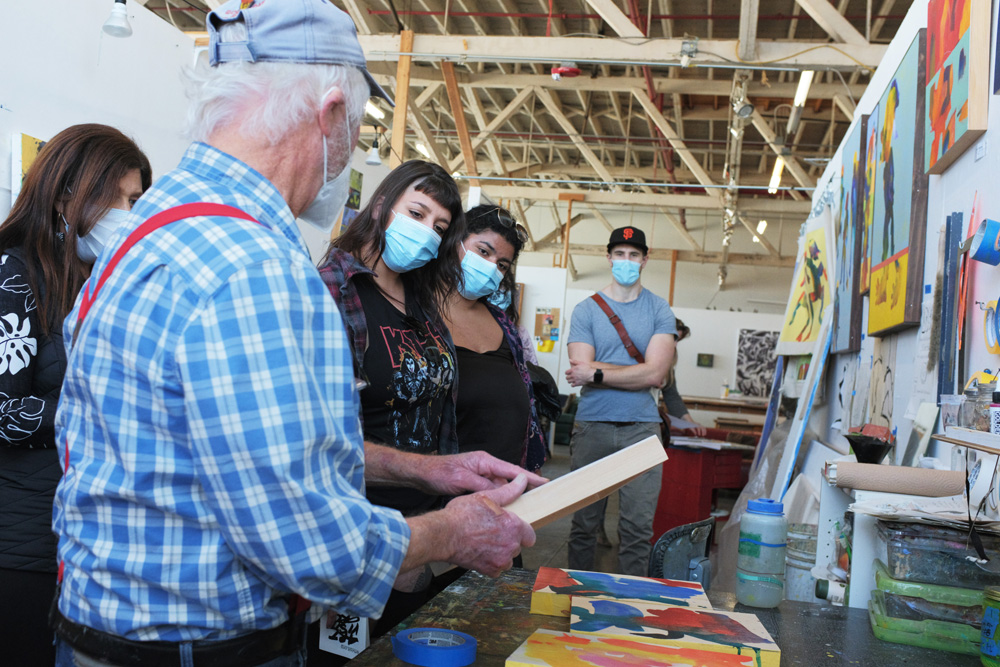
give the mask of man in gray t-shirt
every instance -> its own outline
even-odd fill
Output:
[[[571,443],[571,467],[575,470],[652,435],[660,435],[660,422],[653,391],[662,385],[674,357],[676,329],[674,316],[666,301],[641,286],[640,275],[648,259],[648,249],[643,232],[633,226],[613,230],[607,246],[613,281],[598,293],[620,322],[643,359],[641,363],[630,354],[611,320],[595,299],[585,299],[573,311],[568,342],[568,352],[571,365],[565,376],[571,385],[582,387]],[[661,483],[661,465],[619,489],[619,570],[622,574],[646,576],[651,548],[652,525]],[[569,545],[569,569],[593,570],[597,525],[603,518],[603,503],[595,503],[574,513]]]

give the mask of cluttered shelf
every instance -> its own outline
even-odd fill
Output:
[[[685,404],[690,410],[701,410],[765,415],[767,410],[768,402],[766,398],[731,397],[723,398],[718,398],[695,396],[681,396]]]

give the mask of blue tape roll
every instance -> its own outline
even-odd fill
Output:
[[[451,630],[435,628],[411,628],[394,635],[391,641],[394,655],[405,662],[422,667],[464,667],[474,662],[476,658],[477,642],[475,638],[467,634]]]

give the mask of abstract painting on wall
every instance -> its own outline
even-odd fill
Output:
[[[742,655],[730,654],[693,648],[682,648],[588,634],[574,634],[539,628],[506,660],[505,667],[586,667],[620,665],[651,667],[756,667],[756,655],[752,652],[747,652]]]
[[[756,397],[767,397],[771,389],[777,357],[776,348],[780,332],[741,329],[738,334],[735,387],[745,396]]]
[[[11,146],[12,165],[11,174],[11,204],[16,199],[21,189],[23,181],[31,165],[46,142],[42,140],[26,134],[14,133],[12,137]]]
[[[531,613],[566,617],[570,615],[571,597],[600,597],[641,600],[710,609],[711,605],[701,585],[695,582],[640,577],[625,575],[542,567],[538,571],[531,598]]]
[[[926,61],[925,168],[928,173],[941,174],[986,130],[990,86],[989,77],[990,31],[992,19],[992,3],[979,0],[930,0],[928,6]]]
[[[834,247],[831,239],[832,227],[831,207],[823,206],[819,214],[808,218],[802,227],[790,296],[781,333],[776,350],[778,355],[796,355],[812,353],[815,342],[819,334],[824,310],[830,299],[831,278],[828,269],[831,264],[828,253]]]
[[[911,44],[882,96],[878,106],[878,135],[870,161],[874,162],[875,172],[870,241],[871,285],[869,299],[868,334],[880,335],[919,324],[923,291],[923,269],[926,232],[927,176],[923,169],[924,135],[918,132],[924,92],[919,84],[923,77],[925,52],[924,43],[926,31],[921,29]]]
[[[858,293],[861,265],[860,261],[862,206],[864,195],[865,138],[868,116],[861,116],[858,122],[854,124],[847,137],[841,157],[839,211],[839,226],[835,231],[837,264],[835,286],[834,330],[831,351],[835,353],[855,352],[859,349],[862,317],[862,300]]]
[[[780,650],[757,617],[749,613],[727,612],[681,607],[638,601],[624,601],[596,598],[574,598],[570,626],[572,634],[594,633],[609,637],[642,641],[677,647],[698,649],[738,655],[753,654],[759,667],[778,667],[780,660]]]
[[[860,245],[860,269],[858,285],[858,294],[863,295],[869,292],[871,276],[871,240],[875,197],[876,159],[875,151],[878,140],[880,115],[878,105],[868,117],[864,134],[864,156],[863,181],[861,205],[859,216],[861,226],[860,231],[861,236]]]

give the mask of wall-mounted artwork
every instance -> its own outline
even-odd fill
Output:
[[[697,356],[696,363],[697,367],[704,368],[712,368],[714,365],[714,354],[704,353],[698,353]]]
[[[990,87],[989,79],[990,28],[992,21],[992,3],[979,0],[930,0],[928,4],[926,59],[925,169],[928,173],[941,174],[986,130]]]
[[[881,335],[919,324],[923,294],[923,271],[926,231],[927,177],[923,169],[924,135],[918,131],[924,92],[919,84],[923,78],[926,30],[919,30],[878,103],[877,139],[872,157],[875,168],[870,245],[871,282],[869,300],[868,334]]]
[[[835,353],[856,352],[860,345],[862,310],[862,300],[859,295],[861,235],[864,187],[865,145],[863,139],[866,135],[868,116],[861,116],[858,122],[854,124],[845,141],[841,158],[839,212],[839,229],[835,230],[837,267],[835,285],[834,336],[831,351]]]
[[[740,329],[738,336],[736,362],[736,374],[734,386],[746,397],[767,397],[771,389],[777,356],[776,348],[780,332]]]
[[[861,203],[862,207],[859,216],[861,225],[860,232],[861,236],[860,245],[860,271],[858,285],[858,294],[863,295],[869,292],[871,276],[871,240],[876,192],[875,183],[877,167],[875,154],[879,133],[879,108],[876,106],[872,113],[868,116],[864,134],[864,153],[863,186]]]
[[[652,667],[756,667],[756,657],[751,651],[740,655],[728,654],[700,649],[682,648],[588,634],[574,634],[539,628],[506,660],[505,667],[585,667],[621,665]]]
[[[831,287],[829,250],[834,246],[831,239],[832,229],[831,207],[825,205],[818,215],[811,216],[803,225],[793,277],[793,281],[783,326],[775,353],[782,355],[798,355],[811,353],[820,330],[824,310],[831,300]]]
[[[11,204],[16,199],[21,189],[23,181],[31,165],[46,142],[42,140],[26,134],[14,133],[12,137],[11,146],[12,166],[11,173]]]
[[[615,574],[542,567],[538,571],[531,598],[530,613],[566,617],[570,615],[571,597],[601,597],[642,600],[703,608],[712,608],[702,586],[695,582],[661,579]]]
[[[590,632],[619,639],[637,640],[684,648],[692,648],[739,655],[754,654],[756,666],[764,667],[778,667],[780,662],[780,650],[756,616],[749,613],[727,612],[681,607],[644,602],[593,598],[589,599],[575,598],[573,602],[570,629],[574,634]]]

